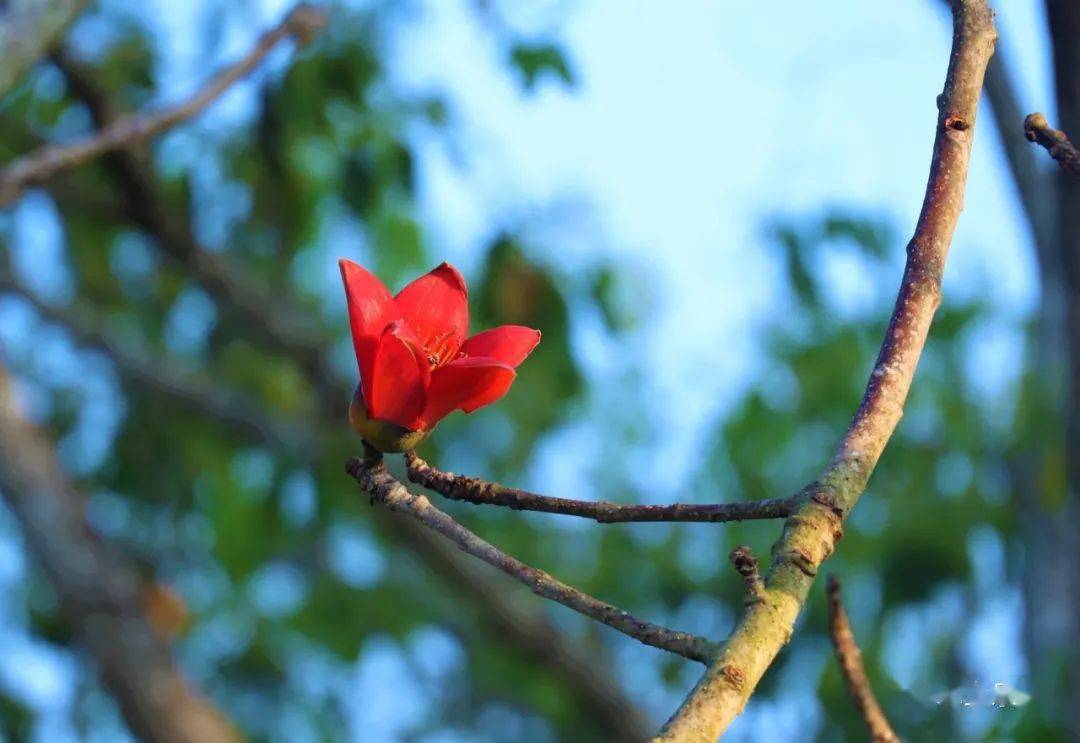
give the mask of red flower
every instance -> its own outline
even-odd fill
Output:
[[[390,423],[405,430],[398,433],[420,433],[405,443],[414,445],[444,417],[457,408],[468,413],[498,400],[507,392],[516,375],[514,370],[540,342],[540,331],[520,326],[501,326],[466,338],[468,327],[467,287],[462,275],[446,261],[393,296],[379,279],[354,262],[341,259],[339,265],[346,291],[351,332],[361,380],[349,415],[361,435],[384,450],[399,448],[379,434],[378,422]]]

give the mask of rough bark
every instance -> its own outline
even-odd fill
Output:
[[[939,96],[936,135],[923,207],[908,249],[908,258],[895,308],[863,399],[832,460],[821,477],[803,490],[804,501],[786,521],[782,535],[775,546],[761,601],[748,603],[738,624],[713,663],[656,740],[714,742],[742,710],[767,668],[787,642],[820,564],[830,555],[842,533],[843,521],[859,499],[900,417],[940,296],[941,276],[961,208],[979,98],[996,37],[992,13],[985,0],[955,0],[952,7],[954,26],[952,51],[943,93]]]

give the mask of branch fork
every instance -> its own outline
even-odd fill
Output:
[[[378,503],[393,511],[406,515],[453,542],[464,552],[479,559],[522,583],[538,596],[552,600],[621,632],[645,644],[706,664],[714,657],[717,645],[710,640],[655,624],[593,597],[560,581],[545,571],[528,565],[487,542],[435,506],[423,495],[411,492],[386,469],[380,454],[366,445],[364,459],[353,458],[346,464],[346,471],[369,497],[372,504]]]

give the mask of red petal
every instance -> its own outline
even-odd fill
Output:
[[[437,357],[440,362],[453,358],[464,341],[468,331],[467,287],[463,278],[456,268],[444,262],[427,274],[407,285],[394,299],[401,314],[409,323],[428,353]]]
[[[518,325],[507,325],[494,328],[477,334],[467,339],[460,349],[461,353],[468,357],[481,357],[495,360],[515,368],[524,361],[540,341],[541,335],[540,331]]]
[[[346,259],[339,259],[339,266],[346,292],[351,333],[365,397],[370,408],[370,385],[376,350],[383,332],[389,324],[400,318],[400,313],[389,291],[379,279],[357,264]]]
[[[423,424],[427,427],[432,426],[455,409],[461,409],[468,413],[499,399],[507,392],[516,375],[511,366],[490,359],[461,357],[433,372],[426,405],[422,417]]]
[[[419,348],[414,336],[403,321],[399,320],[387,327],[381,338],[374,359],[371,389],[368,411],[371,417],[392,422],[407,428],[415,428],[414,424],[424,407],[426,398],[426,389],[430,380],[430,372],[423,353]]]

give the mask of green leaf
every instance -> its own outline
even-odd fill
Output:
[[[562,81],[566,87],[573,87],[576,81],[575,76],[563,51],[557,46],[550,44],[536,44],[518,43],[511,48],[510,59],[512,65],[518,69],[522,76],[522,81],[526,90],[533,91],[538,83],[546,74]]]

